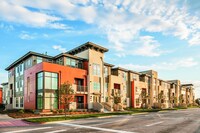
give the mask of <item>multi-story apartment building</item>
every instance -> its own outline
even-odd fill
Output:
[[[6,106],[7,109],[11,109],[10,105],[12,104],[12,91],[8,89],[10,88],[8,88],[8,83],[4,83],[0,84],[3,86],[2,89],[3,96],[2,97],[2,103],[7,105]]]
[[[104,61],[104,54],[109,50],[91,42],[88,42],[65,53],[62,53],[56,56],[50,56],[46,54],[42,54],[33,52],[29,52],[17,60],[5,69],[8,71],[8,89],[10,92],[9,99],[10,97],[9,108],[20,109],[30,109],[47,110],[64,108],[64,106],[58,102],[58,97],[59,97],[57,93],[62,84],[66,82],[69,82],[74,90],[75,94],[75,98],[70,107],[76,109],[92,109],[102,111],[106,110],[110,111],[122,109],[128,107],[138,108],[142,106],[150,107],[158,105],[162,106],[164,109],[170,107],[171,99],[172,95],[177,97],[182,93],[180,89],[180,82],[176,81],[165,81],[158,78],[158,73],[152,70],[140,72],[131,71],[123,68],[117,67]],[[188,90],[185,94],[191,96],[186,98],[191,102],[190,98],[193,93],[192,89],[185,89]]]
[[[188,105],[189,103],[189,105],[195,103],[195,98],[194,89],[194,85],[192,84],[182,84],[181,87],[182,100],[184,100],[182,102]]]

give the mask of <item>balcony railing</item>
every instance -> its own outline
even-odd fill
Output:
[[[87,93],[88,91],[88,87],[87,86],[75,85],[74,83],[73,88],[76,94],[77,93]]]

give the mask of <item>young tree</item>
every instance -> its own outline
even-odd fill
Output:
[[[184,98],[182,93],[179,97],[179,102],[182,103],[184,102]]]
[[[66,111],[68,107],[69,109],[69,105],[72,104],[70,103],[74,101],[74,91],[71,84],[69,82],[65,82],[63,85],[62,83],[59,89],[59,100],[61,105],[64,105],[65,117],[66,120]]]
[[[162,108],[163,106],[163,102],[164,102],[166,98],[163,91],[162,91],[159,93],[158,94],[156,98],[157,99],[159,108]]]
[[[171,96],[170,101],[170,102],[174,108],[174,104],[176,104],[178,99],[177,98],[176,96]]]
[[[200,105],[200,98],[199,98],[194,101],[199,105]]]
[[[121,97],[119,93],[115,92],[114,92],[111,94],[114,101],[113,100],[114,104],[118,104],[121,103]]]
[[[140,94],[138,100],[140,101],[138,102],[142,102],[141,107],[144,109],[146,106],[146,102],[149,98],[149,96],[146,92],[145,90],[142,90]]]

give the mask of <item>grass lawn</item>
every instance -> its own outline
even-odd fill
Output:
[[[115,112],[113,113],[103,113],[93,114],[77,115],[68,116],[67,115],[66,120],[81,119],[87,118],[98,117],[108,116],[117,115],[127,115],[135,113],[136,112]],[[64,115],[63,117],[51,117],[37,118],[23,119],[26,121],[36,123],[42,123],[56,121],[60,121],[65,120],[65,119]]]
[[[23,119],[26,121],[36,123],[41,123],[57,121],[68,120],[80,119],[96,117],[100,117],[116,115],[128,115],[140,113],[151,112],[168,111],[170,111],[182,109],[188,109],[186,108],[181,107],[177,108],[163,109],[145,109],[137,108],[139,109],[131,108],[127,108],[127,111],[123,112],[120,112],[106,113],[90,114],[76,115],[67,116],[65,120],[65,117],[64,116],[62,117],[47,117],[37,118]]]

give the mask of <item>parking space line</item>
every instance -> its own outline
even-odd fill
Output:
[[[52,128],[53,127],[42,127],[40,128],[36,128],[30,129],[20,130],[14,131],[2,132],[5,133],[16,133],[27,132],[31,131],[40,130]]]
[[[165,121],[161,121],[159,122],[153,123],[145,126],[148,126],[146,127],[157,125],[163,123]]]
[[[46,133],[55,133],[64,132],[68,130],[57,130],[53,131],[45,132]]]
[[[72,124],[68,123],[57,123],[59,124],[68,126],[75,127],[84,128],[97,130],[110,132],[121,133],[134,133],[136,132],[132,132],[120,130],[109,129],[105,128],[95,127],[83,125]]]

